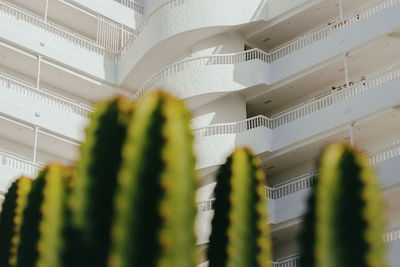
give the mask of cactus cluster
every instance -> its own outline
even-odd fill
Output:
[[[318,181],[309,200],[309,210],[306,216],[302,239],[303,256],[301,260],[301,266],[332,267],[342,266],[379,267],[387,266],[385,260],[383,238],[384,228],[381,197],[377,180],[366,156],[347,145],[335,144],[328,147],[324,152],[320,160]]]
[[[6,197],[0,219],[0,266],[12,266],[25,267],[38,266],[65,267],[69,266],[124,267],[138,266],[191,267],[197,264],[194,228],[196,214],[195,193],[197,182],[193,149],[193,139],[189,125],[190,114],[182,102],[163,92],[157,91],[148,94],[134,107],[130,100],[118,98],[98,103],[86,132],[86,140],[82,145],[76,167],[66,167],[56,164],[50,164],[41,171],[36,179],[20,178],[12,185]],[[304,251],[302,266],[319,267],[355,266],[384,267],[383,225],[378,185],[366,157],[347,145],[332,145],[324,153],[320,161],[320,175],[314,192],[311,197],[302,240]],[[267,200],[264,193],[265,177],[260,162],[248,148],[238,148],[218,171],[210,242],[207,252],[210,267],[271,266],[271,243],[267,215]]]
[[[261,166],[260,162],[248,149],[240,148],[235,151],[221,168],[217,176],[217,184],[215,190],[215,199],[214,207],[215,213],[212,223],[212,230],[210,238],[210,243],[208,251],[209,267],[230,266],[234,267],[249,266],[271,266],[271,248],[267,217],[267,210],[264,184],[265,186],[265,176]]]
[[[151,92],[135,108],[129,99],[119,98],[98,103],[86,131],[86,140],[81,149],[75,169],[55,164],[48,165],[38,176],[23,196],[19,192],[26,179],[19,179],[11,188],[6,198],[0,223],[3,232],[0,249],[2,254],[3,266],[50,266],[54,267],[71,266],[196,266],[194,224],[196,210],[194,197],[197,184],[194,154],[192,148],[193,139],[189,125],[190,114],[182,102],[163,92]]]

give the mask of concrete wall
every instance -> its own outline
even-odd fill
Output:
[[[233,95],[228,95],[211,102],[198,108],[193,111],[192,128],[199,128],[213,124],[233,122],[244,120],[246,119],[246,103],[244,98],[238,94]]]

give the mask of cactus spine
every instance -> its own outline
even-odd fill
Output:
[[[217,177],[217,184],[215,190],[214,217],[212,221],[212,229],[208,251],[209,267],[231,266],[229,267],[258,266],[270,266],[271,254],[271,248],[266,209],[266,198],[264,194],[265,177],[259,159],[258,161],[248,149],[240,148],[235,151],[221,168]]]
[[[116,213],[112,232],[113,238],[112,253],[110,257],[110,266],[117,267],[148,266],[187,267],[196,265],[195,252],[194,221],[196,212],[194,199],[196,184],[194,165],[195,161],[192,149],[192,135],[189,127],[190,115],[184,106],[182,102],[162,92],[152,92],[142,98],[138,105],[132,118],[123,152],[124,157],[119,178],[119,185],[116,197]]]
[[[376,177],[372,169],[369,165],[368,158],[347,145],[335,144],[328,147],[324,152],[320,160],[320,168],[319,180],[315,188],[314,194],[310,200],[309,212],[305,222],[302,247],[306,250],[302,259],[302,266],[334,267],[341,266],[379,267],[386,266],[383,239],[384,227],[382,209],[382,201],[380,197],[380,192]]]
[[[17,249],[20,238],[19,237],[19,232],[23,217],[22,216],[22,212],[27,203],[27,199],[31,186],[32,180],[26,177],[21,177],[12,184],[7,194],[4,202],[0,219],[0,266],[15,266]]]
[[[84,259],[88,259],[88,263],[82,265],[105,266],[109,249],[111,221],[113,217],[113,201],[118,171],[120,167],[122,158],[121,149],[126,136],[127,128],[133,109],[133,103],[127,99],[123,98],[116,98],[109,101],[99,102],[96,106],[96,112],[91,114],[91,122],[86,130],[86,140],[83,144],[80,153],[80,159],[77,163],[77,173],[76,186],[74,187],[71,199],[72,207],[72,220],[73,228],[79,229],[77,233],[70,233],[82,239],[78,242],[83,246],[80,250],[81,255],[74,255],[81,264]]]

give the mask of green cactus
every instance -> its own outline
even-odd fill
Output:
[[[38,252],[36,248],[37,242],[39,238],[39,226],[42,215],[40,211],[41,205],[43,198],[42,194],[45,183],[44,177],[47,173],[45,171],[41,171],[38,176],[32,184],[30,194],[29,192],[27,204],[22,213],[22,218],[23,218],[20,230],[20,236],[18,244],[16,262],[16,266],[21,267],[29,267],[33,266],[36,261],[38,257]]]
[[[348,145],[338,144],[332,144],[324,151],[319,164],[319,177],[314,192],[309,201],[309,211],[306,216],[302,244],[304,252],[301,262],[301,266],[320,267],[383,267],[387,265],[385,260],[383,238],[384,228],[382,202],[378,183],[373,170],[369,165],[368,158]]]
[[[80,254],[70,255],[70,264],[76,266],[77,262],[73,263],[74,256],[83,266],[106,266],[107,257],[109,250],[111,221],[113,217],[113,202],[117,176],[121,163],[121,149],[126,136],[127,128],[133,109],[133,104],[130,100],[123,98],[116,98],[109,101],[99,102],[96,106],[96,111],[91,114],[91,121],[86,131],[86,141],[83,143],[80,154],[80,158],[77,164],[77,177],[71,198],[72,210],[72,227],[79,230],[77,233],[70,232],[71,235],[81,239],[80,241],[72,241],[74,251]],[[87,259],[87,264],[82,262]],[[80,245],[80,249],[75,249]]]
[[[116,197],[116,214],[112,230],[113,242],[109,262],[112,267],[158,266],[167,267],[188,267],[196,265],[195,250],[194,222],[196,213],[194,197],[196,186],[196,175],[194,169],[195,162],[192,147],[192,135],[189,127],[190,115],[182,102],[164,93],[156,91],[144,96],[137,106],[129,127],[127,139],[123,149],[123,160]]]
[[[17,248],[19,241],[19,233],[22,220],[22,212],[27,202],[27,197],[31,187],[32,179],[25,177],[21,177],[14,182],[9,189],[3,204],[0,220],[0,266],[15,266]]]
[[[53,266],[51,267],[68,266],[63,263],[62,257],[66,248],[65,245],[65,232],[67,225],[67,215],[68,209],[67,202],[68,198],[67,197],[70,191],[73,180],[72,169],[55,164],[47,166],[45,177],[44,175],[45,183],[43,191],[43,201],[41,208],[42,219],[39,226],[40,237],[37,244],[37,248],[39,252],[38,259],[35,266],[40,267],[44,267]]]
[[[267,216],[267,200],[264,193],[265,177],[260,161],[247,149],[243,148],[239,148],[228,158],[226,163],[221,168],[217,176],[217,184],[215,190],[214,217],[212,221],[212,229],[208,251],[209,267],[215,267],[228,266],[232,267],[257,266],[271,266],[271,248]]]
[[[25,267],[36,266],[51,266],[53,267],[62,266],[62,256],[64,248],[64,233],[66,225],[67,196],[71,182],[71,169],[55,164],[51,164],[41,171],[37,179],[33,182],[31,191],[28,197],[28,202],[23,212],[23,219],[21,227],[17,258],[17,266]]]

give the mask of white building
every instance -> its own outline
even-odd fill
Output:
[[[371,154],[371,162],[378,170],[387,209],[388,233],[385,237],[388,245],[388,256],[393,266],[400,266],[400,259],[396,259],[396,250],[400,251],[400,176],[400,0],[143,0],[141,4],[126,0],[1,0],[0,5],[0,156],[1,189],[6,192],[10,180],[22,174],[33,176],[41,165],[50,161],[70,163],[74,160],[93,101],[117,94],[139,97],[141,92],[161,87],[185,100],[193,111],[193,122],[202,188],[198,191],[199,217],[197,226],[199,250],[208,243],[209,224],[212,214],[212,193],[215,171],[236,146],[250,146],[261,158],[268,175],[267,192],[276,266],[298,266],[296,255],[302,252],[296,240],[305,210],[305,201],[313,183],[316,159],[321,148],[328,142],[337,141],[351,142]]]

